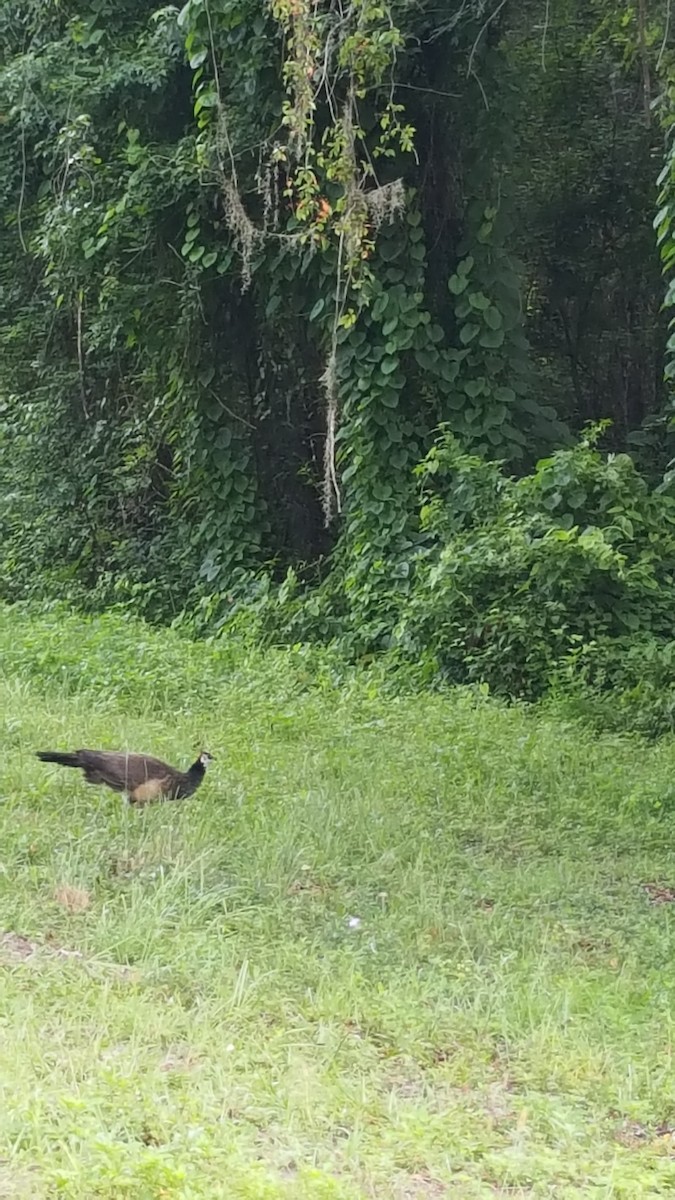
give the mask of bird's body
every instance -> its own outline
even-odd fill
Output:
[[[42,761],[82,770],[87,783],[106,786],[115,791],[126,793],[132,805],[140,806],[161,799],[183,799],[193,794],[201,784],[208,763],[213,756],[203,751],[187,772],[182,772],[153,757],[141,754],[80,749],[73,752],[45,751],[37,752],[37,757]]]

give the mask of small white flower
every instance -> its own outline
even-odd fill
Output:
[[[350,916],[347,923],[350,929],[357,929],[361,926],[362,922],[360,917],[356,916]]]

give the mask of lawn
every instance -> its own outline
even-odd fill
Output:
[[[112,615],[92,620],[56,613],[36,617],[0,609],[0,1197],[213,1200],[422,1200],[509,1197],[655,1198],[675,1193],[675,960],[673,832],[675,745],[601,736],[542,712],[500,705],[479,694],[393,695],[378,675],[336,674],[330,662],[287,650],[257,655],[229,645],[196,645]],[[89,787],[73,772],[37,762],[35,749],[94,747],[145,750],[185,767],[202,744],[217,757],[200,792],[185,803],[132,810],[113,792]]]

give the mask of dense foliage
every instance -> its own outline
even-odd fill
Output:
[[[673,455],[665,364],[670,348],[660,272],[675,265],[669,5],[656,1],[558,0],[552,5],[464,0],[449,8],[406,0],[189,0],[181,9],[144,0],[7,0],[0,13],[0,326],[0,570],[5,598],[59,594],[93,606],[130,601],[156,620],[186,614],[198,627],[221,625],[244,610],[276,637],[334,639],[355,655],[387,648],[451,679],[482,679],[508,694],[538,695],[577,664],[583,678],[611,681],[626,637],[642,664],[645,638],[668,677],[673,520],[667,471]],[[600,421],[611,460],[575,440],[589,421]],[[433,476],[435,495],[420,512],[419,485]]]

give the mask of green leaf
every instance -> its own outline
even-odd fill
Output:
[[[399,238],[384,241],[380,244],[379,251],[381,257],[385,262],[390,263],[400,256],[402,249],[402,240],[399,235]]]
[[[490,329],[495,330],[502,328],[502,316],[498,309],[494,306],[490,306],[484,313],[483,319]]]
[[[319,297],[313,306],[309,315],[309,320],[312,321],[316,320],[323,310],[325,305],[325,298]]]
[[[205,269],[211,266],[216,262],[218,256],[216,251],[211,251],[203,256],[202,265]]]
[[[475,310],[484,311],[488,309],[490,305],[490,299],[481,292],[470,293],[468,298],[470,304]]]
[[[480,338],[480,346],[492,349],[500,347],[504,341],[504,333],[502,329],[495,330],[489,329],[484,332]]]
[[[468,281],[465,276],[461,276],[458,274],[452,274],[448,281],[448,290],[454,295],[460,295],[466,288],[468,284]]]
[[[420,349],[415,352],[415,357],[418,364],[423,370],[436,371],[439,363],[439,353],[434,349]]]
[[[506,417],[507,411],[506,407],[502,404],[492,404],[485,410],[484,417],[484,425],[486,429],[501,425],[504,421]]]
[[[265,311],[268,317],[272,316],[278,309],[280,306],[282,301],[282,297],[280,293],[275,293],[270,298],[267,303]]]
[[[476,337],[480,332],[480,327],[477,325],[468,323],[461,328],[459,336],[460,340],[463,345],[467,345],[476,338]]]
[[[377,500],[385,501],[391,498],[393,494],[393,490],[390,484],[382,482],[376,482],[373,487],[373,494]]]
[[[470,255],[469,255],[459,263],[457,269],[457,273],[461,276],[468,276],[470,273],[474,265],[474,258]]]
[[[473,399],[474,399],[485,391],[485,380],[482,378],[472,380],[467,380],[464,384],[464,389],[467,395]]]
[[[375,301],[372,308],[372,316],[374,320],[379,320],[386,310],[389,300],[388,294],[384,291]]]
[[[452,383],[456,380],[459,370],[459,365],[455,360],[444,357],[441,369],[442,378],[448,383]]]
[[[398,357],[390,356],[386,356],[382,361],[380,365],[380,369],[383,375],[388,375],[396,371],[399,365]]]
[[[409,311],[401,313],[401,321],[407,328],[414,329],[422,323],[423,319],[423,315],[415,308]]]
[[[193,70],[200,66],[206,59],[208,55],[208,47],[203,47],[190,56],[189,61],[190,66]]]

